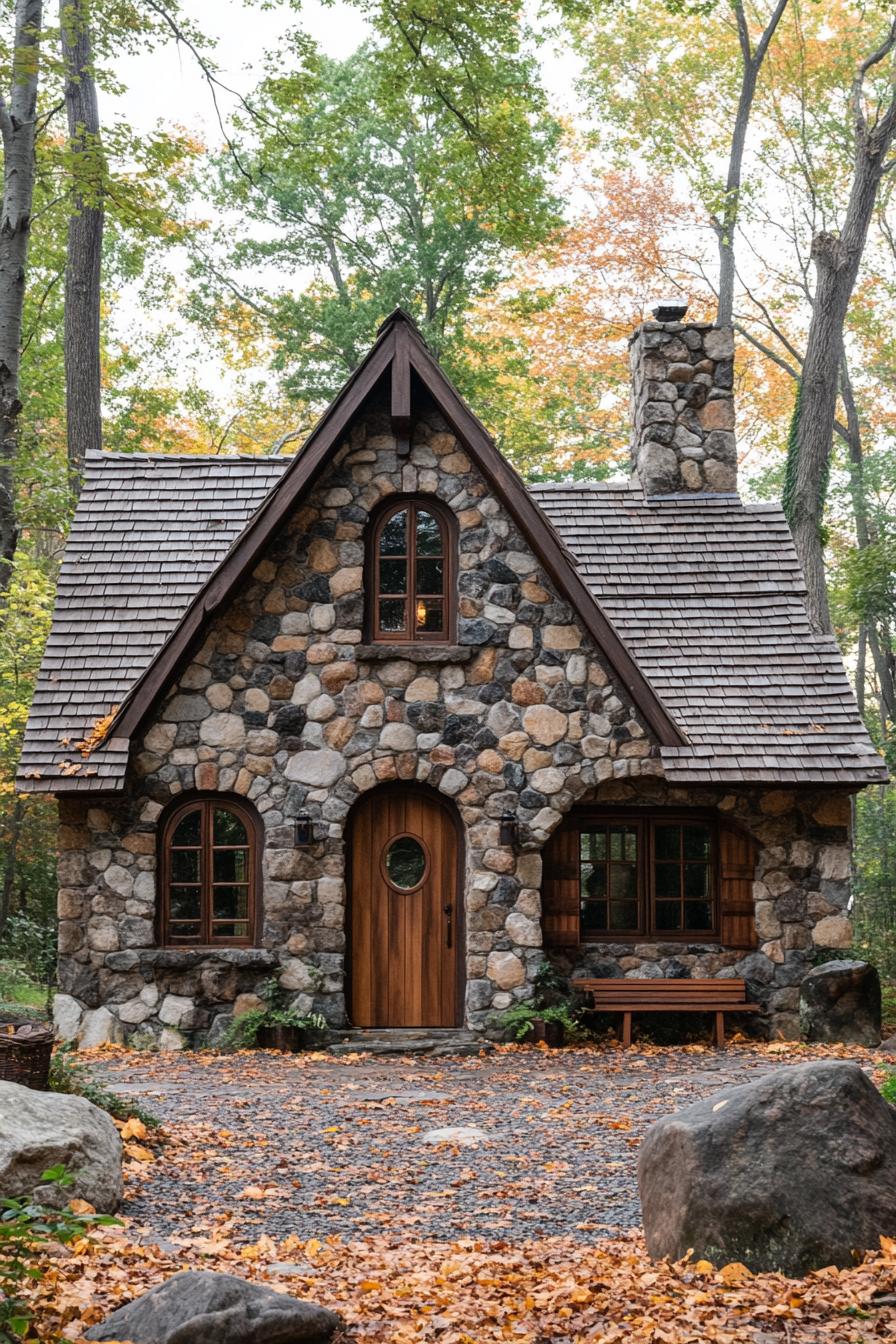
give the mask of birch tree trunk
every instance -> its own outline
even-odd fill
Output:
[[[35,175],[36,110],[39,76],[39,46],[43,14],[42,0],[15,0],[15,45],[11,86],[8,99],[0,92],[0,134],[3,144],[4,168],[2,211],[0,218],[0,594],[7,589],[18,536],[16,516],[14,472],[18,437],[18,421],[21,408],[19,378],[26,271]]]
[[[100,343],[100,290],[104,212],[103,206],[104,172],[97,94],[92,61],[88,0],[60,0],[60,42],[65,74],[65,96],[74,187],[72,206],[69,218],[65,289],[64,350],[66,389],[67,444],[71,486],[76,496],[79,492],[85,454],[102,450]]]
[[[838,235],[824,232],[814,237],[811,254],[816,270],[816,286],[801,379],[801,404],[796,436],[793,484],[788,508],[795,545],[802,564],[808,592],[807,607],[813,630],[830,633],[831,623],[826,588],[822,526],[834,428],[844,327],[881,181],[894,164],[886,161],[896,132],[896,87],[885,109],[879,109],[869,123],[863,108],[863,84],[868,71],[890,56],[896,44],[896,20],[882,46],[859,65],[853,85],[852,97],[855,143],[853,180],[842,231]]]

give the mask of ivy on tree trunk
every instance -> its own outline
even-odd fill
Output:
[[[896,19],[880,47],[859,64],[851,91],[855,142],[853,180],[841,233],[821,232],[813,240],[812,255],[817,277],[805,355],[801,372],[800,412],[796,429],[789,510],[792,531],[806,581],[809,619],[816,632],[830,632],[831,622],[825,581],[823,519],[827,478],[830,466],[844,327],[881,181],[896,161],[887,159],[896,131],[896,89],[887,104],[869,119],[864,108],[864,83],[867,73],[889,57],[896,46]]]

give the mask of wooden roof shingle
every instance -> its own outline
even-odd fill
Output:
[[[76,747],[122,701],[174,629],[202,583],[213,573],[288,463],[283,459],[260,457],[214,457],[105,453],[88,456],[81,495],[66,547],[49,639],[41,667],[25,736],[17,786],[24,791],[100,790],[120,787],[128,759],[128,740],[113,737],[86,760]]]
[[[687,735],[688,745],[662,747],[663,770],[671,783],[762,782],[859,785],[887,779],[887,772],[864,727],[834,638],[812,634],[804,604],[805,585],[786,519],[778,505],[745,503],[736,495],[696,495],[647,498],[638,487],[587,483],[533,485],[532,492],[577,560],[582,574],[668,710]]]
[[[885,766],[865,731],[834,639],[813,635],[806,617],[802,575],[786,521],[777,506],[743,503],[737,495],[694,495],[647,499],[637,487],[590,483],[543,484],[526,490],[401,313],[385,322],[377,341],[295,458],[105,454],[90,456],[62,568],[52,626],[28,723],[17,785],[23,792],[109,791],[124,787],[130,736],[205,626],[320,472],[356,409],[385,372],[391,368],[393,421],[405,424],[412,368],[541,559],[558,592],[569,601],[660,746],[665,773],[672,783],[757,782],[856,787],[887,778]],[[112,716],[111,735],[86,758],[77,749],[99,722]]]

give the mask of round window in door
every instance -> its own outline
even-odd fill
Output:
[[[383,854],[383,865],[386,877],[391,886],[398,891],[409,892],[419,887],[425,879],[427,868],[427,856],[424,846],[415,836],[405,834],[395,837],[386,847]]]

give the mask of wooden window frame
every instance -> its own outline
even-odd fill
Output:
[[[599,944],[647,941],[717,944],[721,943],[721,874],[718,818],[710,813],[694,811],[636,810],[622,810],[608,811],[584,811],[575,815],[573,825],[577,838],[576,845],[579,891],[579,942]],[[637,826],[638,832],[637,890],[639,931],[601,931],[587,930],[582,926],[581,909],[581,834],[590,828],[614,825]],[[709,830],[711,850],[709,865],[712,876],[712,892],[711,901],[713,925],[712,930],[661,930],[656,927],[655,854],[655,828],[657,824],[705,826]],[[683,895],[679,899],[682,905],[685,899]]]
[[[391,496],[375,516],[370,527],[365,567],[366,575],[365,589],[369,596],[366,626],[368,642],[392,645],[450,644],[456,640],[456,608],[457,534],[454,518],[442,504],[427,495]],[[418,595],[416,589],[416,510],[425,511],[435,518],[442,534],[444,571],[442,597],[444,618],[442,632],[416,632],[413,614]],[[403,510],[409,512],[407,563],[407,590],[405,598],[406,629],[405,633],[380,630],[380,585],[379,544],[383,529],[391,518]],[[422,594],[433,598],[437,594]]]
[[[159,833],[159,853],[158,941],[161,946],[171,948],[210,949],[224,947],[250,947],[256,945],[261,886],[262,843],[260,822],[254,810],[242,799],[220,794],[195,794],[187,798],[179,798],[164,817]],[[213,884],[213,856],[216,849],[241,848],[245,846],[216,846],[213,842],[213,814],[216,809],[227,810],[239,818],[246,830],[248,851],[247,934],[242,937],[223,937],[212,934]],[[171,931],[170,904],[172,881],[172,839],[175,829],[188,812],[200,809],[200,881],[200,933],[195,937],[177,937]]]

